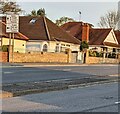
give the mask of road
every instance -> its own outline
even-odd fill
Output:
[[[3,111],[6,112],[29,112],[118,112],[118,84],[116,83],[112,83],[110,84],[106,84],[90,86],[91,87],[78,88],[74,88],[66,90],[59,91],[55,91],[44,93],[35,94],[18,97],[10,98],[3,99]]]
[[[100,76],[113,75],[117,75],[118,73],[118,69],[119,69],[118,65],[97,65],[88,65],[86,66],[62,66],[42,67],[26,67],[22,66],[18,67],[3,67],[2,70],[2,83],[9,83],[26,82],[38,81],[53,80],[68,79],[79,78],[93,76],[97,75]]]

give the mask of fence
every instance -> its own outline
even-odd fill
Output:
[[[119,52],[103,52],[91,51],[90,49],[89,54],[89,56],[92,57],[98,57],[111,58],[118,58],[118,56]]]

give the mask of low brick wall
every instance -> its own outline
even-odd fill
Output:
[[[109,63],[118,64],[119,62],[119,60],[118,59],[108,58],[102,59],[104,58],[96,57],[89,57],[86,59],[86,63],[89,64],[94,64],[105,63]]]
[[[8,62],[8,52],[0,52],[0,62]]]
[[[14,53],[14,62],[18,63],[27,62],[54,62],[63,63],[67,63],[68,59],[68,55],[63,53],[42,53],[44,54],[38,53]]]

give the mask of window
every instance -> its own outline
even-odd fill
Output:
[[[34,18],[32,19],[31,19],[29,23],[32,24],[34,24],[37,20],[38,19]]]
[[[113,52],[116,52],[116,50],[117,49],[113,48]]]
[[[43,52],[47,52],[48,48],[47,44],[43,45]]]
[[[65,44],[61,44],[61,46],[65,46]]]
[[[55,52],[59,52],[59,44],[56,44]]]
[[[69,47],[71,46],[67,44],[66,46]]]

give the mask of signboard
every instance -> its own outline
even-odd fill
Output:
[[[13,15],[7,15],[6,18],[6,32],[9,33],[15,33],[19,32],[19,15],[11,14]]]

